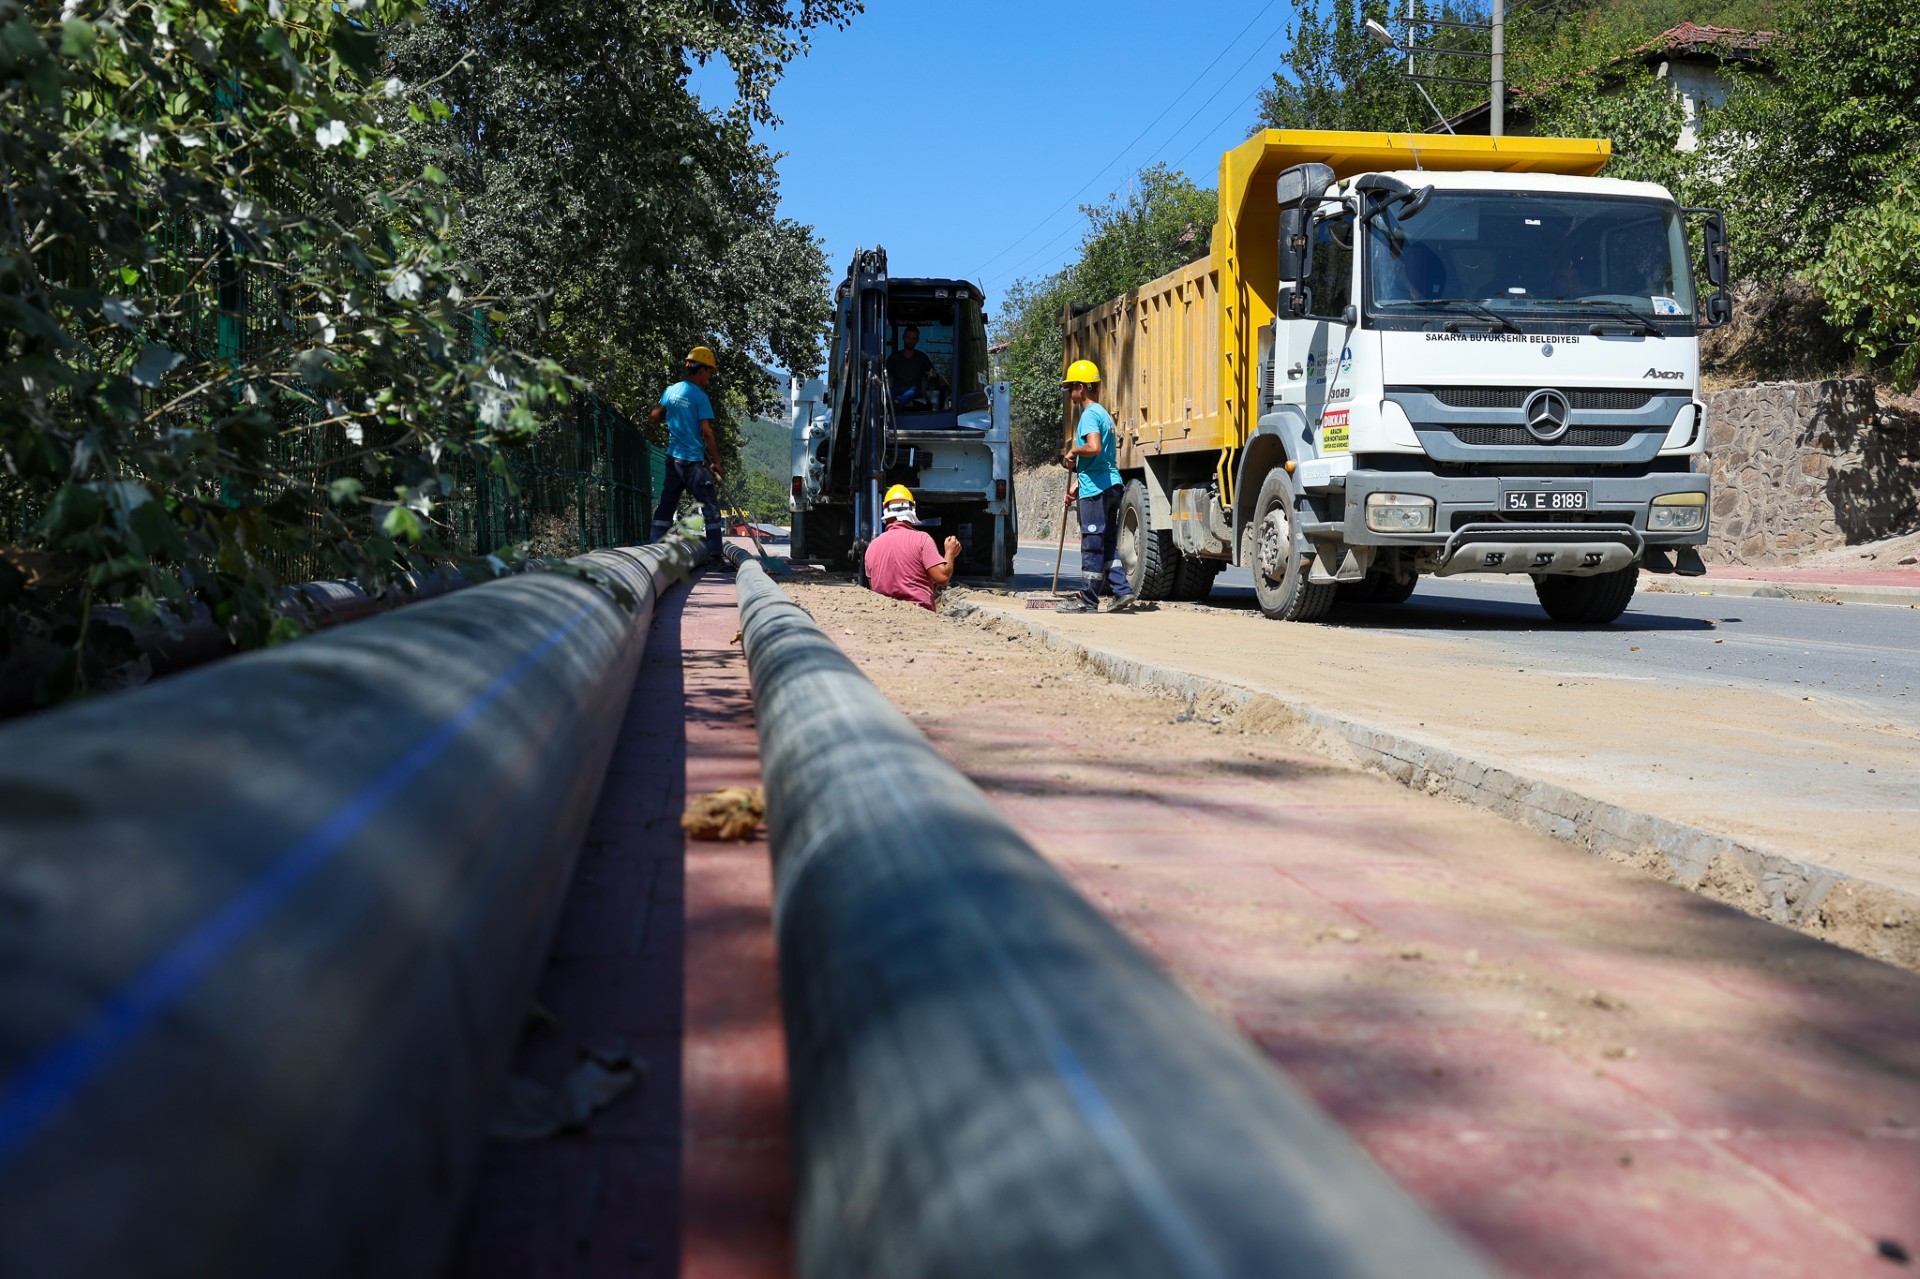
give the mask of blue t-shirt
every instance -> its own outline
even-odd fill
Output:
[[[660,404],[664,409],[669,432],[669,453],[674,458],[693,461],[706,461],[706,447],[700,424],[702,420],[711,420],[714,416],[710,400],[702,388],[693,382],[683,380],[672,385],[661,395]]]
[[[1077,458],[1078,494],[1082,498],[1093,497],[1122,482],[1116,460],[1117,442],[1114,422],[1109,413],[1098,403],[1088,403],[1083,409],[1076,428],[1077,441],[1084,444],[1088,437],[1098,436],[1101,451],[1095,456]]]

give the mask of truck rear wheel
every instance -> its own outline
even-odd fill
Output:
[[[1607,624],[1618,618],[1626,609],[1637,585],[1639,566],[1633,564],[1614,571],[1590,576],[1539,575],[1534,578],[1537,596],[1542,607],[1554,621],[1565,624]]]
[[[1205,600],[1210,593],[1216,578],[1225,565],[1224,561],[1200,558],[1182,553],[1179,557],[1171,597],[1177,600],[1196,602]]]
[[[1334,600],[1334,584],[1314,585],[1296,548],[1294,494],[1287,472],[1277,468],[1268,473],[1261,486],[1251,522],[1246,526],[1244,559],[1251,568],[1258,605],[1265,616],[1276,620],[1308,622],[1322,618]]]
[[[1173,546],[1171,531],[1152,529],[1147,491],[1143,482],[1136,480],[1126,483],[1122,498],[1118,550],[1132,589],[1141,600],[1164,600],[1172,597],[1179,555]]]

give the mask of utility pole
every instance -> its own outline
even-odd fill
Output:
[[[1501,137],[1504,132],[1504,0],[1491,0],[1490,136]]]
[[[1429,81],[1478,86],[1486,82],[1490,87],[1490,136],[1501,136],[1504,132],[1504,43],[1505,9],[1504,0],[1491,0],[1490,22],[1476,23],[1423,16],[1416,0],[1412,0],[1403,18],[1409,28],[1406,42],[1395,40],[1388,28],[1376,19],[1365,19],[1364,27],[1369,36],[1385,48],[1403,52],[1409,56],[1405,73],[1428,103],[1447,132],[1455,131],[1427,93],[1420,82]],[[1415,55],[1423,53],[1436,57],[1470,57],[1490,59],[1490,72],[1487,82],[1476,78],[1421,73],[1416,68]],[[1447,48],[1415,43],[1414,29],[1431,29],[1437,27],[1490,32],[1491,50]]]

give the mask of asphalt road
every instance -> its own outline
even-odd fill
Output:
[[[1621,619],[1604,627],[1564,627],[1551,624],[1537,605],[1530,582],[1523,578],[1511,584],[1423,579],[1410,600],[1398,607],[1339,607],[1319,626],[1359,628],[1378,633],[1465,640],[1535,673],[1749,688],[1842,700],[1896,723],[1920,728],[1920,612],[1901,606],[1821,604],[1784,600],[1641,591]],[[1208,604],[1222,609],[1252,611],[1256,608],[1248,570],[1230,567],[1218,579]],[[1015,591],[1046,590],[1051,581],[1055,552],[1027,546],[1016,559]],[[1073,547],[1067,547],[1066,576],[1075,574]]]

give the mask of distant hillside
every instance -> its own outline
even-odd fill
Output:
[[[743,422],[741,447],[743,463],[750,472],[761,472],[775,478],[784,492],[791,471],[790,427],[787,423],[770,419],[759,418]]]

